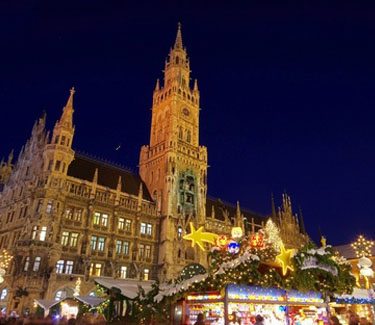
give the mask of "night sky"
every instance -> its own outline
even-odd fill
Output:
[[[34,121],[45,109],[50,129],[61,113],[72,85],[76,87],[74,121],[77,128],[73,147],[125,165],[136,171],[141,145],[148,143],[150,125],[152,92],[157,78],[161,78],[165,59],[175,39],[177,22],[181,20],[183,40],[191,59],[192,77],[198,79],[201,96],[201,144],[208,146],[209,168],[208,176],[209,194],[234,203],[239,199],[241,206],[262,213],[270,213],[271,192],[279,206],[284,191],[291,195],[295,212],[302,208],[308,232],[317,241],[319,229],[333,245],[352,241],[361,233],[374,237],[375,131],[375,5],[353,4],[334,1],[322,6],[316,1],[299,1],[297,5],[264,2],[196,1],[161,1],[153,4],[117,1],[2,1],[0,5],[0,81],[1,137],[0,156],[6,156],[12,147],[18,151],[29,135]],[[114,150],[121,143],[121,150]]]

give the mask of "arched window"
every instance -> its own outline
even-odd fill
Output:
[[[178,130],[178,138],[182,140],[183,138],[183,134],[182,127],[179,127]]]
[[[177,56],[175,60],[175,63],[178,64],[179,64],[179,57]]]
[[[178,226],[177,232],[177,236],[180,241],[182,238],[182,233],[183,231],[181,226]]]
[[[0,297],[0,301],[2,301],[6,300],[8,294],[8,290],[9,289],[5,288],[1,291]]]
[[[186,140],[189,144],[191,141],[191,131],[189,130],[187,130]]]

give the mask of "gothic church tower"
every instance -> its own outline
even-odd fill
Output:
[[[142,147],[140,155],[140,174],[157,203],[162,220],[161,224],[160,243],[158,260],[160,268],[160,278],[167,278],[174,277],[180,271],[182,267],[190,262],[201,263],[204,267],[207,263],[205,254],[199,250],[192,250],[181,238],[189,230],[188,223],[193,222],[196,227],[204,225],[207,187],[206,183],[207,167],[207,148],[199,145],[199,93],[197,80],[191,88],[190,81],[190,65],[186,50],[182,42],[181,27],[179,24],[176,40],[165,63],[164,76],[164,81],[162,85],[157,81],[153,95],[152,118],[150,140],[150,144]]]

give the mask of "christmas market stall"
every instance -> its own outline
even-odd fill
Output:
[[[196,245],[203,250],[207,249],[207,243],[212,245],[208,253],[209,265],[208,270],[197,264],[187,265],[175,281],[161,284],[142,297],[135,298],[135,304],[138,308],[138,319],[141,324],[150,324],[151,319],[158,324],[194,324],[197,319],[203,317],[207,324],[237,324],[240,318],[242,324],[254,324],[257,316],[262,318],[265,324],[328,324],[328,301],[336,294],[351,294],[356,279],[350,273],[351,269],[346,260],[333,251],[331,246],[327,245],[323,239],[321,248],[310,242],[299,248],[285,247],[278,233],[278,227],[269,219],[264,228],[257,232],[244,235],[240,227],[233,227],[231,236],[204,232],[203,227],[196,229],[191,224],[191,232],[182,238],[192,241],[192,246]]]
[[[241,320],[241,324],[254,324],[257,315],[261,315],[264,319],[264,324],[284,325],[288,321],[292,324],[297,321],[302,325],[316,323],[320,320],[326,319],[326,306],[320,294],[315,292],[301,293],[293,290],[289,291],[275,288],[266,288],[254,286],[238,285],[230,284],[226,288],[221,295],[219,292],[212,292],[204,294],[194,293],[188,294],[180,307],[175,307],[175,313],[181,312],[184,316],[183,324],[193,324],[197,321],[198,314],[203,314],[206,321],[215,324],[225,324],[225,318],[229,323],[235,319]],[[177,318],[178,314],[173,317]]]

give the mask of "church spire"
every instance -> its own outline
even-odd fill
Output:
[[[175,42],[174,47],[176,49],[181,49],[183,48],[182,37],[181,28],[181,24],[180,21],[178,24],[178,28]]]
[[[70,95],[64,108],[63,111],[62,115],[58,123],[68,128],[72,128],[73,126],[73,111],[74,113],[73,104],[73,97],[75,93],[75,90],[73,86],[70,90]]]

